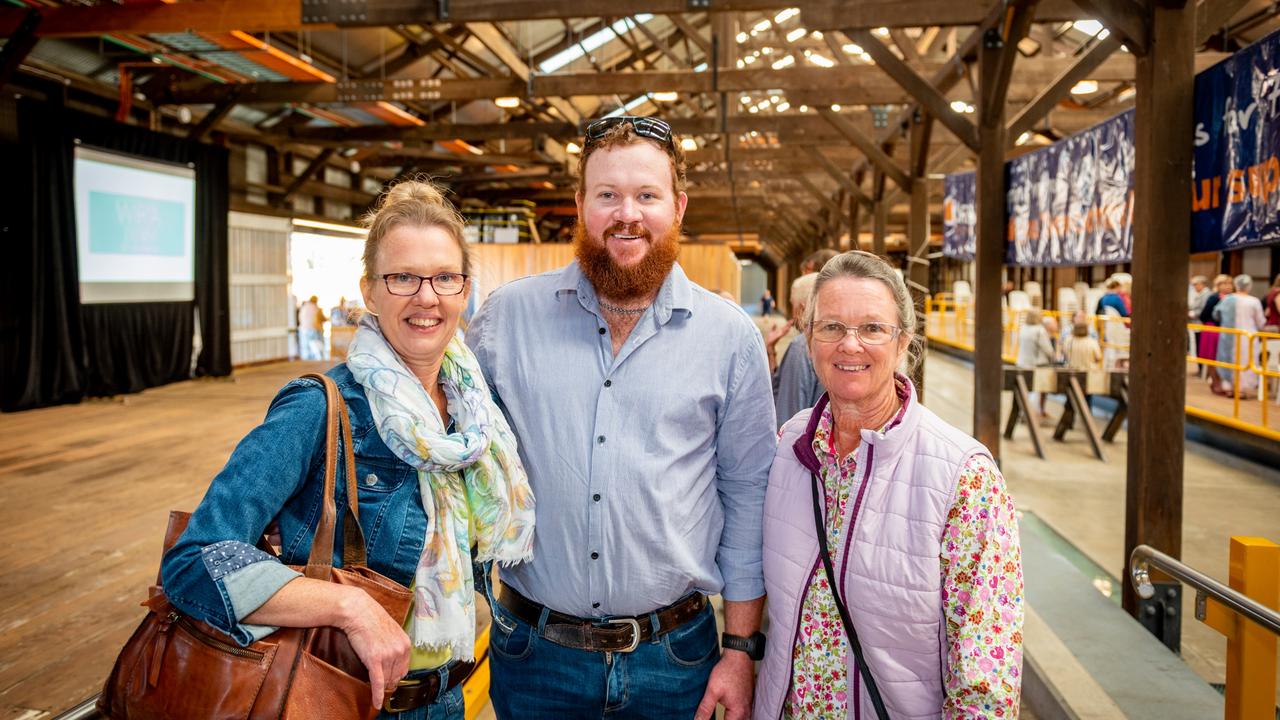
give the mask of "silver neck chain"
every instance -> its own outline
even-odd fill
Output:
[[[651,304],[638,308],[625,308],[612,305],[598,298],[598,304],[603,310],[620,315],[633,316],[637,316],[641,315],[649,308]]]

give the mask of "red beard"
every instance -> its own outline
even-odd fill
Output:
[[[655,294],[669,274],[678,256],[681,226],[675,223],[663,237],[653,240],[648,232],[641,227],[637,230],[622,224],[615,224],[606,229],[600,238],[588,238],[583,220],[580,216],[574,230],[573,242],[575,254],[583,273],[592,284],[598,294],[615,302],[626,302],[646,299]],[[603,238],[613,232],[631,234],[643,234],[650,242],[649,249],[639,262],[629,267],[620,266],[609,253]]]

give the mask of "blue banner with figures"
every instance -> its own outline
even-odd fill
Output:
[[[1270,34],[1195,77],[1195,134],[1192,229],[1192,252],[1229,250],[1280,242],[1280,71],[1280,33]]]
[[[1005,263],[1016,266],[1065,266],[1125,263],[1131,259],[1133,242],[1134,154],[1133,111],[1127,111],[1076,135],[1008,162],[1006,205],[1008,240]]]
[[[943,256],[971,262],[975,257],[976,243],[976,172],[947,174],[944,181],[943,227]]]

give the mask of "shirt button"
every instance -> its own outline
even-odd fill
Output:
[[[598,328],[598,332],[600,335],[604,335],[606,333],[606,329],[602,327]]]
[[[597,437],[597,441],[600,445],[604,443],[606,439],[604,435],[601,435]]]
[[[365,479],[365,484],[369,486],[373,486],[377,484],[378,480],[377,476],[373,473],[369,473]]]
[[[593,500],[598,503],[601,499],[601,495],[599,494],[593,494]]]
[[[611,387],[612,383],[612,381],[608,379],[604,381],[604,386],[607,387]]]
[[[600,607],[600,603],[598,602],[593,602],[592,607],[594,608],[592,609],[597,609]]]
[[[591,555],[591,559],[595,560],[599,558],[599,556],[598,552],[592,552]]]

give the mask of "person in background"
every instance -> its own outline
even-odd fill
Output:
[[[769,289],[766,288],[763,292],[761,299],[761,315],[764,317],[768,317],[772,315],[776,308],[776,302]]]
[[[1062,344],[1062,356],[1064,360],[1064,365],[1067,369],[1088,371],[1103,369],[1103,355],[1101,347],[1096,337],[1090,334],[1091,326],[1087,323],[1081,322],[1071,325],[1070,334]]]
[[[1025,312],[1018,336],[1018,351],[1016,359],[1016,367],[1023,369],[1033,369],[1037,367],[1050,366],[1054,364],[1055,353],[1050,334],[1043,321],[1041,312],[1037,310],[1030,310]],[[1039,413],[1038,422],[1045,424],[1049,422],[1046,412],[1047,393],[1033,392],[1031,396],[1032,403],[1038,406]]]
[[[1266,330],[1273,333],[1280,332],[1280,274],[1276,274],[1273,283],[1266,296],[1264,301],[1265,327]]]
[[[475,618],[472,546],[477,561],[510,564],[528,560],[533,547],[534,503],[513,436],[472,354],[455,333],[469,289],[471,257],[462,237],[462,219],[434,185],[409,180],[391,187],[368,217],[361,286],[369,312],[362,317],[346,361],[327,371],[344,399],[351,424],[359,506],[369,568],[414,591],[409,618],[393,618],[361,589],[306,577],[287,566],[306,564],[324,491],[326,397],[320,382],[307,377],[287,383],[272,402],[264,421],[240,442],[196,509],[187,528],[162,561],[163,588],[173,606],[229,634],[235,642],[246,646],[282,627],[333,626],[343,631],[368,672],[373,706],[385,708],[381,717],[420,720],[463,720],[462,682],[474,667]],[[273,520],[280,530],[280,558],[254,547]],[[337,507],[346,506],[345,471],[338,482]],[[335,543],[333,566],[342,566],[342,542]],[[343,537],[345,518],[339,513],[336,536]]]
[[[837,596],[846,607],[866,664],[891,718],[974,718],[1017,717],[1022,675],[1023,575],[1015,508],[998,467],[985,447],[922,406],[908,375],[922,352],[913,303],[901,278],[888,263],[869,253],[854,251],[837,256],[820,271],[804,325],[816,371],[827,390],[814,408],[803,410],[783,426],[771,472],[765,506],[764,569],[770,619],[764,660],[760,667],[753,717],[757,720],[832,720],[876,717],[837,605]],[[836,583],[830,582],[819,556],[819,531],[825,535]]]
[[[1106,292],[1099,300],[1094,312],[1095,315],[1104,315],[1109,308],[1117,315],[1121,317],[1130,317],[1129,305],[1121,294],[1122,284],[1117,278],[1109,278],[1104,285]]]
[[[323,325],[326,319],[319,305],[317,296],[313,295],[301,305],[298,312],[299,348],[301,359],[306,360],[324,360]]]
[[[335,306],[330,310],[329,320],[331,327],[342,327],[350,324],[350,318],[348,314],[346,297],[344,295]]]
[[[533,561],[501,570],[490,643],[491,699],[499,720],[670,718],[710,720],[723,705],[726,720],[743,719],[750,710],[764,591],[761,563],[761,512],[777,429],[761,333],[743,309],[692,283],[677,261],[687,194],[685,156],[669,125],[658,118],[617,116],[591,122],[579,157],[574,261],[564,268],[510,282],[487,296],[466,336],[518,435],[538,506],[538,532]],[[709,595],[724,598],[723,653]]]
[[[800,269],[802,275],[817,273],[824,267],[827,262],[839,254],[836,250],[829,248],[823,248],[813,252],[802,261]]]
[[[1233,291],[1231,276],[1220,274],[1214,278],[1212,291],[1207,298],[1199,316],[1199,324],[1211,327],[1219,327],[1214,315],[1217,305]],[[1216,361],[1218,349],[1222,333],[1215,331],[1201,331],[1198,340],[1197,356],[1202,359]],[[1207,368],[1206,376],[1211,392],[1221,395],[1227,394],[1222,385],[1218,369],[1212,366],[1201,365],[1202,368]]]
[[[803,318],[818,273],[810,273],[799,277],[793,282],[790,295],[793,325],[802,332],[792,339],[774,375],[775,409],[780,424],[804,408],[813,407],[824,390],[815,372],[808,350],[807,341],[802,331]]]
[[[1257,332],[1266,323],[1260,301],[1251,295],[1252,277],[1246,274],[1236,275],[1232,282],[1235,292],[1223,298],[1213,310],[1214,317],[1222,327],[1247,332]],[[1232,383],[1238,377],[1240,397],[1252,399],[1257,395],[1259,384],[1259,374],[1247,369],[1241,370],[1224,367],[1217,367],[1223,396],[1231,394]],[[1240,353],[1249,353],[1249,344],[1246,337],[1230,333],[1220,340],[1217,350],[1217,361],[1236,365],[1238,347]],[[1251,358],[1245,354],[1239,358],[1238,365],[1249,366]]]
[[[1196,275],[1191,279],[1188,296],[1188,318],[1193,322],[1197,322],[1200,314],[1212,292],[1208,285],[1208,279],[1202,275]]]

